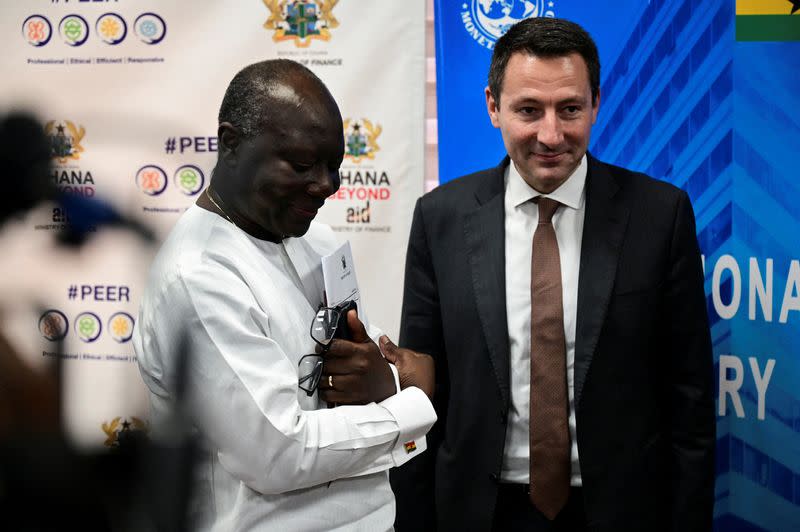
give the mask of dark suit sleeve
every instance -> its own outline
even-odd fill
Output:
[[[711,530],[714,493],[714,473],[715,423],[713,393],[713,361],[703,282],[703,276],[700,253],[697,241],[694,216],[688,196],[682,191],[677,207],[670,254],[670,265],[665,292],[664,319],[668,326],[665,330],[669,361],[670,430],[673,462],[672,467],[672,530],[684,532]]]
[[[403,347],[430,354],[435,359],[436,373],[436,387],[433,402],[439,419],[427,436],[428,449],[423,454],[390,472],[391,484],[397,499],[396,531],[400,532],[407,531],[431,531],[436,529],[434,484],[436,456],[443,437],[443,431],[446,424],[446,408],[449,392],[447,361],[444,355],[444,344],[437,283],[427,231],[423,214],[422,199],[418,200],[414,213],[407,252],[404,292],[399,343]]]

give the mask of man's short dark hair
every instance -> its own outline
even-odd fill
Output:
[[[577,52],[587,64],[593,104],[598,99],[600,81],[600,63],[596,44],[588,33],[579,25],[563,19],[540,17],[535,17],[520,21],[514,25],[496,42],[491,61],[488,78],[488,86],[495,101],[499,104],[506,67],[510,58],[514,53],[523,52],[535,56],[545,58],[561,57]]]
[[[292,79],[303,77],[314,81],[327,93],[324,83],[310,70],[297,62],[286,59],[274,59],[251,64],[239,71],[231,81],[227,88],[221,104],[218,116],[218,123],[228,122],[237,128],[245,138],[251,138],[260,134],[269,120],[270,102],[274,100],[276,93]]]

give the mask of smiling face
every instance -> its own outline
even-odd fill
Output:
[[[587,149],[592,126],[596,121],[600,96],[593,102],[586,63],[578,53],[557,57],[540,57],[517,51],[510,57],[505,70],[499,102],[486,88],[487,109],[493,125],[500,129],[507,152],[523,179],[532,187],[542,193],[550,193],[559,187],[576,169]]]
[[[305,85],[296,81],[282,86],[269,105],[268,119],[258,135],[250,138],[237,137],[236,129],[228,123],[220,126],[221,149],[230,150],[227,157],[237,184],[232,200],[236,215],[277,238],[303,236],[326,199],[340,187],[338,171],[344,155],[342,120],[338,108],[329,94],[314,84]]]

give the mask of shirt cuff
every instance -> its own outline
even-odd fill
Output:
[[[427,447],[425,435],[433,425],[437,419],[436,413],[430,400],[422,390],[416,387],[409,387],[390,397],[378,404],[384,407],[391,413],[398,425],[399,433],[395,448],[390,452],[395,466],[400,466],[415,456],[422,453]]]
[[[395,365],[391,363],[389,363],[389,365],[393,375],[396,389],[395,393],[400,393],[401,390],[399,378],[399,373]]]

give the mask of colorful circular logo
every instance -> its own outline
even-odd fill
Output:
[[[22,29],[22,33],[27,42],[33,46],[40,47],[46,45],[49,41],[52,35],[52,26],[46,17],[39,15],[31,15],[23,21]]]
[[[99,337],[102,330],[102,325],[98,316],[91,312],[85,312],[78,315],[75,321],[74,327],[76,333],[81,340],[88,343],[93,342]]]
[[[146,165],[138,170],[136,177],[136,183],[140,190],[146,194],[152,196],[160,195],[166,188],[168,179],[164,171],[159,167],[155,165]]]
[[[199,167],[192,165],[185,165],[178,168],[174,175],[174,183],[177,188],[187,196],[191,196],[196,194],[202,190],[204,186],[204,175],[202,171]]]
[[[100,16],[96,22],[96,31],[102,41],[110,45],[116,45],[123,41],[127,34],[127,25],[124,19],[119,15],[112,13],[107,13]]]
[[[59,31],[65,43],[74,47],[80,46],[85,43],[89,35],[89,26],[85,19],[79,15],[75,14],[71,14],[62,18],[59,27]]]
[[[165,22],[162,17],[152,12],[144,13],[137,17],[134,23],[134,29],[137,37],[145,43],[151,45],[157,44],[163,40],[166,34],[167,27]]]
[[[44,312],[40,317],[38,325],[39,330],[43,337],[50,341],[57,341],[63,339],[67,334],[69,326],[67,318],[61,311],[55,309],[51,309]]]
[[[132,316],[124,312],[117,312],[110,317],[108,323],[108,331],[112,338],[119,343],[124,343],[129,341],[132,337],[134,325],[134,320]]]

